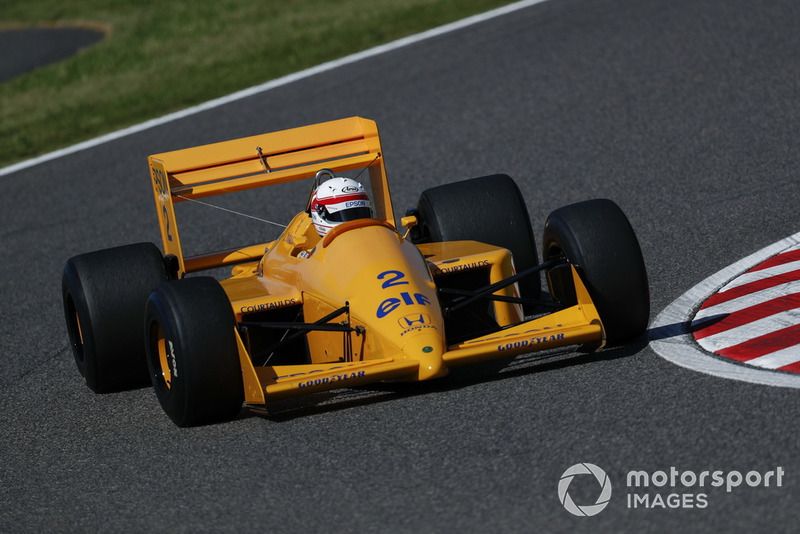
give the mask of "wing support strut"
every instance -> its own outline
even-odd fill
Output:
[[[279,341],[260,351],[252,357],[253,361],[259,361],[264,357],[269,355],[285,345],[290,343],[312,331],[318,331],[341,332],[345,333],[354,332],[358,335],[362,335],[365,331],[363,326],[350,327],[349,312],[349,302],[344,306],[319,319],[313,323],[279,322],[245,322],[239,323],[242,334],[249,328],[264,328],[290,330],[296,330]],[[329,323],[343,314],[347,314],[347,320],[340,323]]]

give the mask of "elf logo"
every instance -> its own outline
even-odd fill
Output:
[[[377,318],[382,318],[395,310],[402,305],[410,306],[414,304],[428,306],[431,302],[429,298],[420,293],[401,292],[399,297],[393,297],[385,299],[378,307],[376,314]]]

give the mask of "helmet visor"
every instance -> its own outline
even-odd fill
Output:
[[[328,221],[340,223],[360,219],[372,217],[372,212],[370,208],[366,206],[361,207],[355,207],[341,210],[334,212],[328,212],[325,217]]]

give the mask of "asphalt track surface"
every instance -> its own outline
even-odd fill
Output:
[[[56,27],[56,28],[37,27],[33,28],[23,28],[0,31],[0,83],[7,81],[27,72],[48,64],[62,60],[97,42],[105,36],[101,31],[85,28]]]
[[[776,532],[793,530],[800,521],[800,465],[796,423],[800,414],[797,390],[728,380],[681,368],[655,355],[645,339],[595,355],[560,353],[547,360],[516,360],[496,374],[467,371],[438,382],[411,386],[358,388],[280,405],[269,417],[246,413],[232,423],[180,430],[169,421],[148,389],[96,397],[83,385],[70,356],[60,303],[60,271],[68,256],[105,247],[159,239],[144,157],[152,153],[353,115],[374,118],[380,126],[396,207],[411,206],[423,188],[473,176],[505,171],[519,181],[536,227],[560,205],[595,197],[611,197],[625,210],[640,237],[650,278],[653,317],[690,287],[738,260],[798,231],[797,187],[800,80],[800,5],[791,0],[767,2],[723,1],[554,0],[407,47],[5,176],[0,181],[0,221],[4,258],[0,264],[2,365],[0,448],[0,531],[79,531],[120,532],[168,531],[387,532],[677,531]],[[614,488],[608,507],[594,517],[574,517],[560,505],[557,487],[566,468],[587,461],[606,470]],[[669,473],[673,466],[679,473],[784,471],[781,486],[759,487],[626,487],[626,474],[635,470]],[[670,493],[706,496],[703,508],[630,508],[632,494],[667,497]],[[303,206],[303,196],[244,200],[252,212],[282,220]],[[593,504],[600,488],[592,477],[576,477],[568,492],[579,504]],[[225,226],[231,239],[241,227],[253,226],[214,212],[197,218],[211,228]]]

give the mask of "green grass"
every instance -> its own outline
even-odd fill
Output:
[[[0,85],[0,167],[221,96],[361,50],[507,4],[512,0],[169,0],[84,0],[69,3],[62,0],[0,0],[0,28],[33,25],[101,25],[111,30],[105,40],[60,63],[49,65]]]

